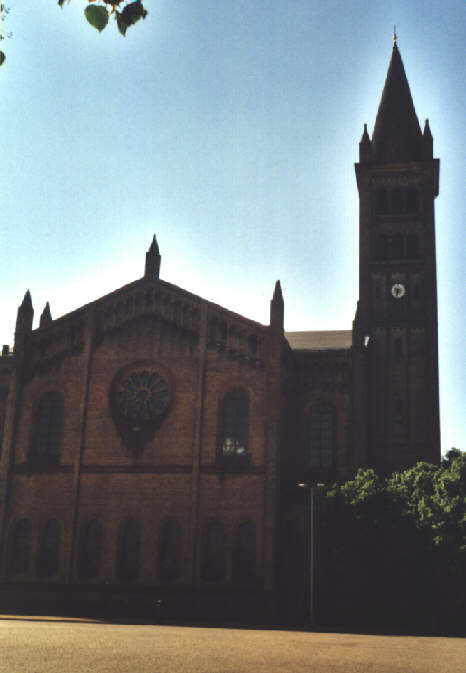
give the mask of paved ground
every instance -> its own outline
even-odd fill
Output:
[[[178,626],[110,624],[104,622],[43,617],[0,616],[0,673],[282,673],[466,673],[466,639],[335,634],[279,630],[186,627]]]

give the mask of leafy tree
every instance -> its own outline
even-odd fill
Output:
[[[337,613],[344,622],[408,629],[457,631],[466,620],[466,454],[453,448],[439,466],[421,462],[411,468],[383,480],[372,470],[359,470],[354,480],[327,488],[320,497],[318,556],[318,588],[320,592],[319,611],[324,620],[333,621]]]
[[[128,28],[133,25],[141,19],[145,19],[148,13],[140,0],[135,0],[128,2],[125,0],[89,0],[89,2],[94,4],[88,4],[84,11],[85,17],[90,24],[100,32],[108,25],[110,17],[114,16],[119,31],[124,37]],[[58,0],[58,5],[61,7],[71,0]]]
[[[6,18],[9,13],[10,9],[4,5],[0,3],[0,41],[6,38],[12,38],[12,32],[3,33],[1,29],[2,25]],[[0,50],[0,66],[5,62],[6,57],[3,51]]]

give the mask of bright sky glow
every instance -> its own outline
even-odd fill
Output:
[[[453,445],[465,449],[466,413],[465,301],[466,297],[464,129],[466,80],[464,52],[465,6],[463,0],[434,3],[400,0],[383,1],[245,0],[144,0],[149,16],[121,37],[113,24],[100,35],[84,21],[82,0],[73,0],[60,11],[55,0],[26,0],[13,4],[4,29],[15,34],[2,45],[8,57],[0,72],[1,157],[0,254],[2,292],[0,342],[12,345],[17,307],[29,287],[35,310],[35,327],[47,299],[55,318],[143,275],[145,253],[156,231],[162,255],[161,277],[265,324],[275,281],[279,277],[284,292],[286,329],[350,329],[357,301],[358,205],[354,168],[364,121],[372,131],[391,53],[393,25],[397,23],[398,42],[420,123],[428,116],[434,139],[434,155],[441,159],[440,194],[436,203],[442,439],[443,452]]]

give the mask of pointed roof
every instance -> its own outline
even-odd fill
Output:
[[[272,301],[274,302],[281,301],[283,304],[283,298],[280,280],[277,280],[275,284],[274,292]]]
[[[49,302],[47,302],[43,311],[40,318],[40,322],[39,327],[44,327],[52,322],[52,318],[51,313],[50,306]]]
[[[159,247],[157,241],[156,236],[154,233],[153,238],[150,247],[148,251],[148,252],[153,254],[155,253],[156,255],[160,254],[159,249]]]
[[[33,310],[32,301],[31,295],[29,290],[27,290],[25,294],[22,302],[19,308],[23,311],[28,310],[26,311],[31,311]]]
[[[374,161],[385,162],[393,162],[414,161],[422,159],[422,134],[414,107],[402,60],[396,42],[395,42],[378,111],[372,138],[372,156]]]

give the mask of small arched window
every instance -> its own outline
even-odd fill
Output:
[[[81,527],[79,540],[78,557],[78,576],[82,579],[90,579],[98,576],[100,569],[101,556],[102,534],[102,526],[100,522],[94,519],[86,523]]]
[[[8,552],[8,561],[7,566],[9,574],[14,574],[28,572],[30,565],[32,538],[32,524],[29,519],[23,518],[16,521],[11,530],[9,539]]]
[[[388,195],[386,189],[381,188],[377,190],[376,195],[376,214],[384,214],[388,213],[389,208]]]
[[[38,577],[50,577],[57,574],[59,566],[60,530],[60,524],[55,518],[46,522],[40,530],[38,551],[36,561],[36,573]]]
[[[332,468],[334,459],[336,420],[336,413],[334,407],[326,404],[315,404],[310,408],[308,423],[308,458],[310,467]]]
[[[241,455],[247,455],[249,430],[249,395],[243,388],[232,388],[225,396],[222,403],[221,416],[221,440],[220,445],[222,456]]]
[[[181,557],[181,527],[178,521],[171,519],[163,523],[159,530],[158,536],[157,553],[157,566],[156,570],[157,578],[168,581],[177,579],[180,575]]]
[[[203,527],[201,539],[201,578],[206,581],[218,581],[224,579],[225,575],[225,556],[224,527],[217,521],[209,521]]]
[[[139,522],[134,519],[125,519],[119,524],[117,554],[117,563],[116,574],[118,579],[125,580],[133,580],[137,578],[139,573],[140,528]]]
[[[235,533],[232,562],[232,581],[235,583],[253,583],[256,578],[256,531],[253,522],[243,522],[237,526]]]
[[[59,392],[51,391],[44,394],[40,401],[36,426],[36,430],[33,438],[32,449],[32,459],[41,462],[58,462],[59,456],[63,422],[64,406],[64,398]]]

